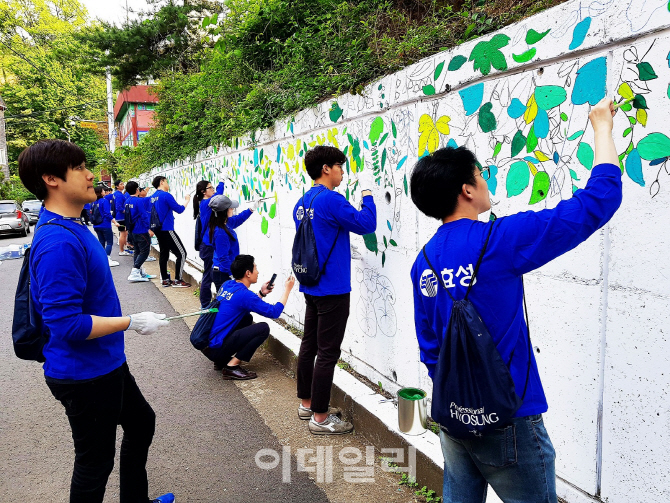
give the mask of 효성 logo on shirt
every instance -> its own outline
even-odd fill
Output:
[[[422,274],[420,280],[420,288],[423,295],[429,297],[435,297],[437,293],[438,280],[432,270],[426,269]]]
[[[296,218],[299,222],[300,221],[303,219],[304,213],[304,208],[301,206],[297,209],[296,214]]]

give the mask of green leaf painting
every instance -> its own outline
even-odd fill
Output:
[[[594,156],[594,152],[591,146],[587,143],[581,142],[578,147],[577,153],[577,157],[579,161],[587,170],[591,170],[593,166]]]
[[[456,55],[458,56],[453,57],[450,62],[448,66],[448,71],[456,71],[461,68],[463,64],[467,62],[467,58],[466,57],[461,55]]]
[[[538,86],[535,90],[535,100],[539,108],[547,111],[560,105],[567,100],[567,92],[563,87],[557,86]]]
[[[538,42],[544,38],[550,31],[550,29],[545,31],[546,32],[539,33],[533,29],[531,29],[527,32],[526,37],[526,42],[528,45],[532,45]]]
[[[534,126],[532,126],[530,130],[528,135],[526,144],[527,152],[530,153],[534,151],[538,143],[538,140],[535,134],[534,130]]]
[[[670,138],[662,133],[652,133],[638,141],[637,150],[641,158],[647,160],[653,160],[665,157],[670,156]]]
[[[343,111],[340,107],[337,101],[335,101],[331,106],[329,113],[330,120],[335,123],[339,120],[343,113]]]
[[[531,61],[536,54],[536,48],[532,48],[519,55],[515,54],[512,54],[512,57],[515,62],[520,63],[525,63]]]
[[[436,91],[434,86],[432,85],[427,85],[422,88],[424,95],[431,96],[429,95],[434,95]]]
[[[473,61],[473,70],[480,70],[483,75],[488,75],[492,67],[498,70],[503,71],[507,69],[507,63],[504,54],[499,50],[508,45],[510,41],[510,37],[504,34],[498,33],[489,41],[482,41],[475,45],[469,57],[469,61]]]
[[[273,203],[270,208],[269,213],[269,217],[272,219],[274,219],[276,215],[276,203]]]
[[[268,221],[264,216],[262,219],[261,225],[261,229],[263,234],[267,235],[269,222]]]
[[[549,191],[550,183],[550,179],[549,174],[543,171],[539,171],[535,176],[533,181],[533,185],[532,189],[531,196],[529,203],[531,205],[535,204],[543,200],[547,197]]]
[[[485,133],[495,130],[497,126],[495,115],[491,112],[492,106],[492,102],[488,102],[481,106],[478,119],[481,130]]]
[[[521,130],[518,130],[514,136],[512,141],[511,152],[511,157],[516,157],[526,145],[526,138],[523,134]]]
[[[364,242],[367,249],[373,252],[378,253],[378,243],[377,238],[375,233],[369,233],[371,234],[367,234],[363,235]]]
[[[651,64],[647,62],[641,62],[636,65],[639,73],[639,78],[643,81],[647,81],[652,80],[658,78],[658,77],[653,68]]]
[[[376,143],[379,139],[383,131],[384,127],[384,123],[382,117],[376,117],[373,121],[371,125],[370,131],[369,138],[371,142]]]
[[[435,81],[439,78],[444,67],[444,61],[440,63],[439,63],[436,68],[434,72],[434,79]]]
[[[513,197],[522,193],[528,186],[530,179],[530,172],[527,163],[524,161],[517,161],[511,165],[510,169],[507,176],[506,181],[507,197]]]

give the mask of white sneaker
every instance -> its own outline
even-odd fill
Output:
[[[114,267],[119,265],[119,262],[112,260],[111,257],[108,256],[108,262],[110,267]]]
[[[145,271],[144,267],[141,267],[140,272],[141,276],[150,280],[150,279],[154,279],[158,276],[149,274]]]
[[[322,423],[316,422],[313,415],[311,417],[308,424],[309,432],[315,435],[337,435],[351,433],[354,428],[352,424],[346,421],[341,420],[338,416],[331,414]]]
[[[130,275],[129,275],[127,279],[131,282],[144,282],[149,281],[149,279],[142,276],[140,269],[133,268]]]
[[[119,252],[119,256],[133,256],[133,254],[128,252],[124,250],[123,252]]]
[[[148,256],[146,260],[144,261],[149,262],[157,261],[156,260],[156,258],[152,256]]]

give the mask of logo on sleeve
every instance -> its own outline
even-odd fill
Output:
[[[435,297],[437,293],[438,280],[432,270],[426,269],[422,274],[420,280],[420,288],[423,295],[429,297]]]
[[[296,218],[299,222],[300,221],[303,219],[304,215],[304,208],[301,206],[297,209],[296,214]]]

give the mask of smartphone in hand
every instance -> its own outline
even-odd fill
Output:
[[[268,287],[271,288],[272,288],[275,280],[276,280],[277,275],[275,272],[271,278],[271,279],[268,284]]]

